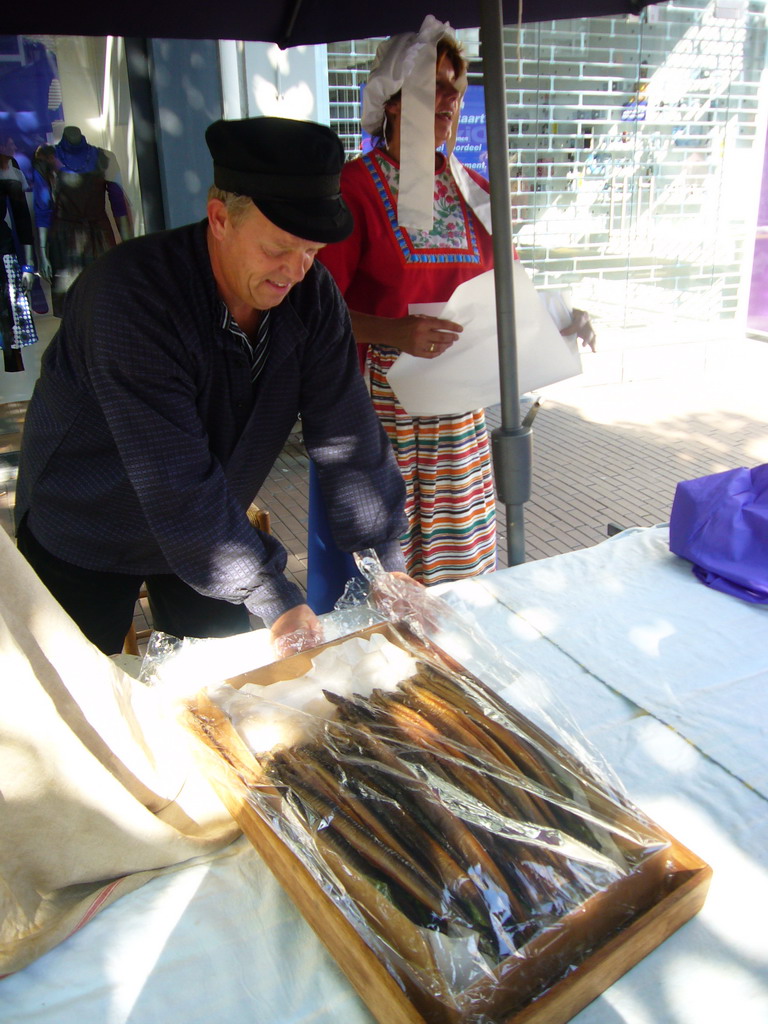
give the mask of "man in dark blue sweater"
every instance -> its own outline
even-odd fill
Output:
[[[386,569],[403,569],[398,538],[403,529],[404,485],[361,378],[346,306],[328,272],[313,259],[324,244],[345,238],[352,220],[338,190],[344,148],[326,126],[274,117],[211,124],[205,136],[215,165],[205,222],[124,242],[85,270],[69,291],[61,327],[47,350],[26,419],[17,489],[16,516],[19,548],[86,635],[107,654],[121,650],[141,584],[145,581],[156,629],[178,636],[224,636],[249,629],[249,611],[263,619],[277,641],[299,629],[308,644],[319,637],[319,623],[299,589],[285,577],[286,552],[276,539],[252,527],[246,514],[300,415],[305,446],[317,466],[336,542],[346,552],[375,547]]]

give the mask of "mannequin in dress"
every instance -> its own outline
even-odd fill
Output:
[[[54,314],[61,316],[64,294],[83,268],[118,242],[107,212],[107,199],[121,240],[131,237],[133,232],[126,199],[120,179],[120,173],[114,155],[108,151],[89,144],[77,126],[68,126],[63,129],[62,140],[54,147],[55,173],[53,184],[42,176],[35,177],[35,206],[41,254],[41,273],[50,280]]]
[[[37,338],[29,313],[27,298],[35,281],[34,262],[34,242],[32,222],[25,194],[27,182],[14,156],[16,148],[14,140],[10,137],[0,141],[0,333],[2,344],[4,369],[10,373],[24,370],[21,347],[35,342]],[[23,254],[23,264],[19,267],[12,226]],[[9,213],[11,224],[5,219]]]

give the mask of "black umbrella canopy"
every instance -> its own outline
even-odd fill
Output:
[[[372,4],[361,0],[228,0],[221,4],[170,0],[113,0],[61,0],[55,3],[5,5],[2,21],[4,34],[44,34],[193,39],[231,39],[276,42],[283,47],[371,37],[417,30],[427,13],[458,28],[481,26],[481,0],[391,0]],[[502,0],[502,23],[530,22],[625,13],[638,13],[649,0]]]

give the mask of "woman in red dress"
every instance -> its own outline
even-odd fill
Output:
[[[394,448],[407,488],[408,532],[402,539],[408,574],[427,585],[491,571],[496,563],[495,498],[488,436],[482,408],[447,416],[413,417],[404,412],[385,375],[401,351],[426,359],[438,358],[460,337],[461,325],[436,318],[408,315],[409,303],[445,302],[461,282],[492,268],[492,238],[473,207],[487,205],[488,183],[440,150],[454,138],[467,66],[450,26],[427,17],[420,32],[393,37],[382,44],[364,94],[363,127],[375,137],[374,150],[344,166],[341,191],[354,216],[355,229],[347,241],[326,247],[319,257],[332,272],[350,308],[355,338],[367,358],[373,403]],[[417,174],[432,176],[426,213],[411,213],[412,153],[404,126],[403,108],[409,109],[408,89],[420,66],[434,74],[434,110],[425,127],[430,166],[417,168]]]

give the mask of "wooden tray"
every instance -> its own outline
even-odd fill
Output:
[[[479,1009],[497,1024],[564,1024],[696,913],[704,902],[711,875],[709,866],[655,825],[654,829],[670,845],[649,855],[629,874],[587,900],[564,919],[556,932],[539,935],[525,945],[526,956],[504,959],[491,977],[461,994],[452,1009],[407,979],[396,979],[299,860],[247,799],[249,788],[264,785],[258,765],[224,713],[201,694],[189,706],[188,724],[217,762],[209,773],[220,798],[324,944],[380,1024],[463,1024]],[[236,689],[247,683],[267,684],[303,675],[311,667],[312,657],[331,643],[229,680]],[[398,633],[388,626],[375,626],[353,635],[365,637],[381,631],[394,643],[403,644]],[[548,746],[568,760],[571,756],[545,736]],[[614,820],[621,820],[622,811],[612,806]],[[563,977],[563,962],[573,966]],[[544,737],[533,725],[530,730]]]

